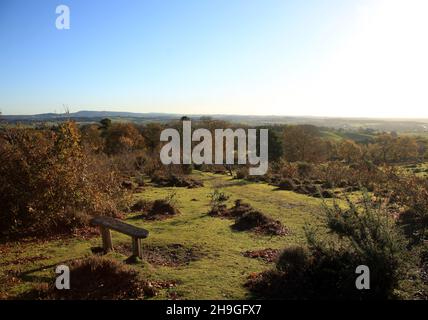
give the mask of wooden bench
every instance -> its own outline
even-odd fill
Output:
[[[90,222],[91,224],[100,228],[100,232],[102,236],[102,240],[103,248],[105,252],[112,251],[113,249],[111,234],[110,230],[114,230],[132,237],[132,257],[136,258],[137,257],[142,258],[142,251],[140,239],[143,239],[147,237],[149,233],[147,230],[126,223],[108,216],[97,216],[99,217],[92,218]]]

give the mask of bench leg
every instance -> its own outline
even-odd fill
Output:
[[[110,229],[100,226],[100,232],[102,236],[102,238],[103,248],[105,252],[113,251],[113,247],[112,242],[111,233]]]
[[[142,259],[142,252],[141,243],[140,239],[132,237],[132,246],[133,256]]]

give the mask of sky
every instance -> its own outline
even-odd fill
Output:
[[[0,0],[0,111],[4,114],[33,114],[51,112],[64,112],[64,104],[73,112],[81,110],[96,110],[190,114],[302,115],[334,117],[387,117],[428,118],[428,0],[422,0],[125,0],[39,0]],[[56,29],[56,7],[63,4],[70,8],[70,30]]]

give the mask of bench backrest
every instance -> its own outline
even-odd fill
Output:
[[[140,238],[145,238],[148,236],[149,232],[145,229],[134,226],[108,216],[97,216],[99,217],[92,218],[90,222],[93,225],[105,227],[122,233],[128,235],[132,237],[142,239]]]

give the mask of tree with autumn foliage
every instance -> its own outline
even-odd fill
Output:
[[[110,155],[124,153],[139,149],[144,149],[144,139],[137,128],[133,124],[129,123],[115,123],[110,126],[107,130],[105,136],[105,152]]]
[[[338,157],[342,159],[349,163],[355,162],[361,159],[362,155],[362,147],[353,141],[351,140],[344,140],[339,143],[338,150]]]
[[[82,148],[80,131],[75,122],[66,122],[51,130],[38,130],[23,128],[17,128],[5,129],[0,135],[0,237],[35,235],[44,235],[70,232],[75,228],[85,225],[90,215],[116,215],[118,211],[118,206],[122,203],[124,194],[120,187],[117,173],[109,164],[109,160],[101,156],[88,153]]]
[[[320,137],[319,131],[317,127],[309,125],[298,125],[296,126],[289,126],[284,129],[283,140],[283,144],[284,156],[287,161],[293,162],[297,161],[318,162],[325,160],[326,154],[324,147],[324,141]]]

